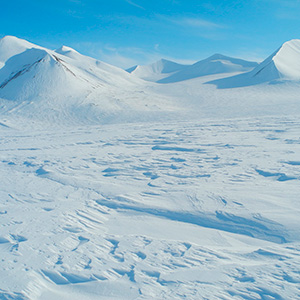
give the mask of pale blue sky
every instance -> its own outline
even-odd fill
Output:
[[[300,38],[300,0],[233,0],[225,1],[205,0],[201,1],[177,0],[111,0],[107,1],[99,0],[3,0],[1,4],[0,17],[0,36],[11,35],[26,39],[34,43],[51,48],[57,48],[64,44],[74,48],[83,54],[89,55],[115,65],[126,68],[135,64],[147,64],[163,57],[169,59],[181,62],[199,60],[216,53],[255,60],[261,60],[277,49],[283,42],[295,38]]]

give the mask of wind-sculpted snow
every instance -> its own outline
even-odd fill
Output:
[[[109,208],[127,211],[133,211],[165,218],[170,220],[193,224],[207,228],[211,228],[220,230],[249,236],[267,240],[278,243],[282,243],[286,242],[286,234],[282,235],[278,235],[278,231],[282,230],[282,226],[275,223],[272,224],[272,229],[267,227],[271,225],[269,220],[256,220],[251,216],[249,219],[218,211],[214,213],[206,212],[197,212],[199,213],[185,212],[171,211],[159,208],[135,206],[134,204],[121,203],[110,200],[98,200],[97,203]]]
[[[299,119],[290,117],[268,117],[220,121],[129,124],[75,127],[56,130],[15,130],[1,125],[0,153],[1,157],[0,250],[1,254],[0,283],[0,299],[28,300],[35,299],[198,299],[298,299],[300,278],[299,200],[300,166]]]

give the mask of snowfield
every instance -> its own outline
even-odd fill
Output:
[[[16,131],[2,127],[1,132],[1,233],[0,240],[1,258],[1,298],[6,299],[257,299],[299,299],[300,267],[299,215],[300,161],[299,119],[281,118],[182,123],[109,125],[57,131]]]
[[[267,82],[236,88],[221,88],[209,82],[231,77],[236,73],[216,73],[163,84],[144,81],[136,76],[86,57],[67,47],[52,51],[10,37],[0,53],[4,65],[0,72],[0,78],[10,79],[0,90],[0,154],[1,195],[0,208],[0,250],[1,256],[0,279],[0,299],[20,300],[145,299],[182,299],[263,300],[300,299],[300,105],[299,101],[300,85],[298,81]],[[167,64],[171,69],[153,66],[138,71],[152,78],[166,78],[164,74],[181,66]],[[29,56],[31,65],[23,63],[24,56]],[[25,65],[27,71],[15,76]],[[25,90],[32,84],[26,95],[17,88]],[[15,55],[9,59],[9,50]],[[50,86],[58,88],[52,92]]]

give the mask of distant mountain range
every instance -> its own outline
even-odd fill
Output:
[[[82,55],[72,48],[64,46],[56,50],[50,50],[11,36],[0,39],[0,97],[7,99],[32,99],[44,94],[48,96],[53,94],[60,95],[71,95],[80,93],[84,91],[94,94],[95,90],[101,93],[105,88],[124,89],[129,87],[143,85],[141,79],[148,81],[160,83],[173,83],[216,74],[227,74],[223,78],[206,82],[215,85],[219,88],[233,88],[259,84],[267,82],[290,81],[300,80],[300,40],[292,40],[285,43],[269,57],[260,64],[219,54],[215,54],[205,59],[190,65],[181,64],[164,59],[158,61],[152,64],[144,66],[135,66],[125,71],[95,59]],[[230,73],[241,73],[230,77]]]
[[[149,65],[140,66],[135,66],[129,69],[127,69],[127,72],[131,73],[136,76],[144,80],[156,82],[163,79],[188,67],[189,67],[189,65],[179,64],[175,62],[164,59],[162,59],[158,61]]]
[[[219,54],[215,54],[206,59],[202,60],[191,65],[184,65],[175,63],[171,61],[165,60],[160,60],[154,64],[143,66],[138,66],[134,68],[129,69],[130,73],[131,73],[138,77],[146,80],[153,81],[160,83],[172,83],[186,80],[209,75],[225,73],[239,72],[243,72],[251,70],[256,67],[258,63],[230,57]]]
[[[15,115],[21,118],[26,117],[31,118],[46,119],[51,123],[61,120],[66,120],[77,123],[83,121],[95,123],[112,118],[123,118],[125,114],[130,114],[129,119],[146,120],[151,112],[159,119],[159,112],[172,112],[185,109],[182,102],[176,102],[176,82],[183,82],[191,83],[183,97],[194,97],[195,104],[198,100],[200,95],[209,101],[209,97],[220,97],[216,94],[212,95],[216,89],[227,89],[266,84],[273,84],[281,82],[300,82],[300,40],[292,40],[284,44],[261,64],[217,54],[190,65],[181,64],[163,59],[146,66],[135,66],[126,71],[87,56],[82,55],[75,50],[65,46],[55,50],[51,50],[11,36],[0,39],[0,114]],[[211,88],[206,88],[203,83],[210,84]],[[181,87],[180,93],[186,89]]]
[[[127,70],[127,71],[136,76],[145,80],[152,81],[159,83],[173,83],[210,75],[227,73],[225,77],[217,80],[209,81],[206,83],[214,84],[219,88],[230,88],[243,87],[252,85],[256,85],[264,83],[277,83],[287,81],[300,81],[300,40],[295,39],[285,43],[270,56],[258,65],[258,63],[230,57],[219,54],[215,54],[203,60],[197,62],[191,65],[182,65],[166,60],[161,60],[150,65],[142,66],[136,66]],[[237,75],[228,77],[228,74],[237,72],[242,73]]]

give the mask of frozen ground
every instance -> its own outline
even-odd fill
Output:
[[[1,195],[0,214],[1,221],[0,240],[1,265],[0,272],[0,299],[52,299],[228,299],[300,299],[300,208],[299,204],[300,184],[300,121],[297,117],[272,116],[257,118],[201,121],[90,126],[57,130],[18,130],[1,126],[0,154]]]

